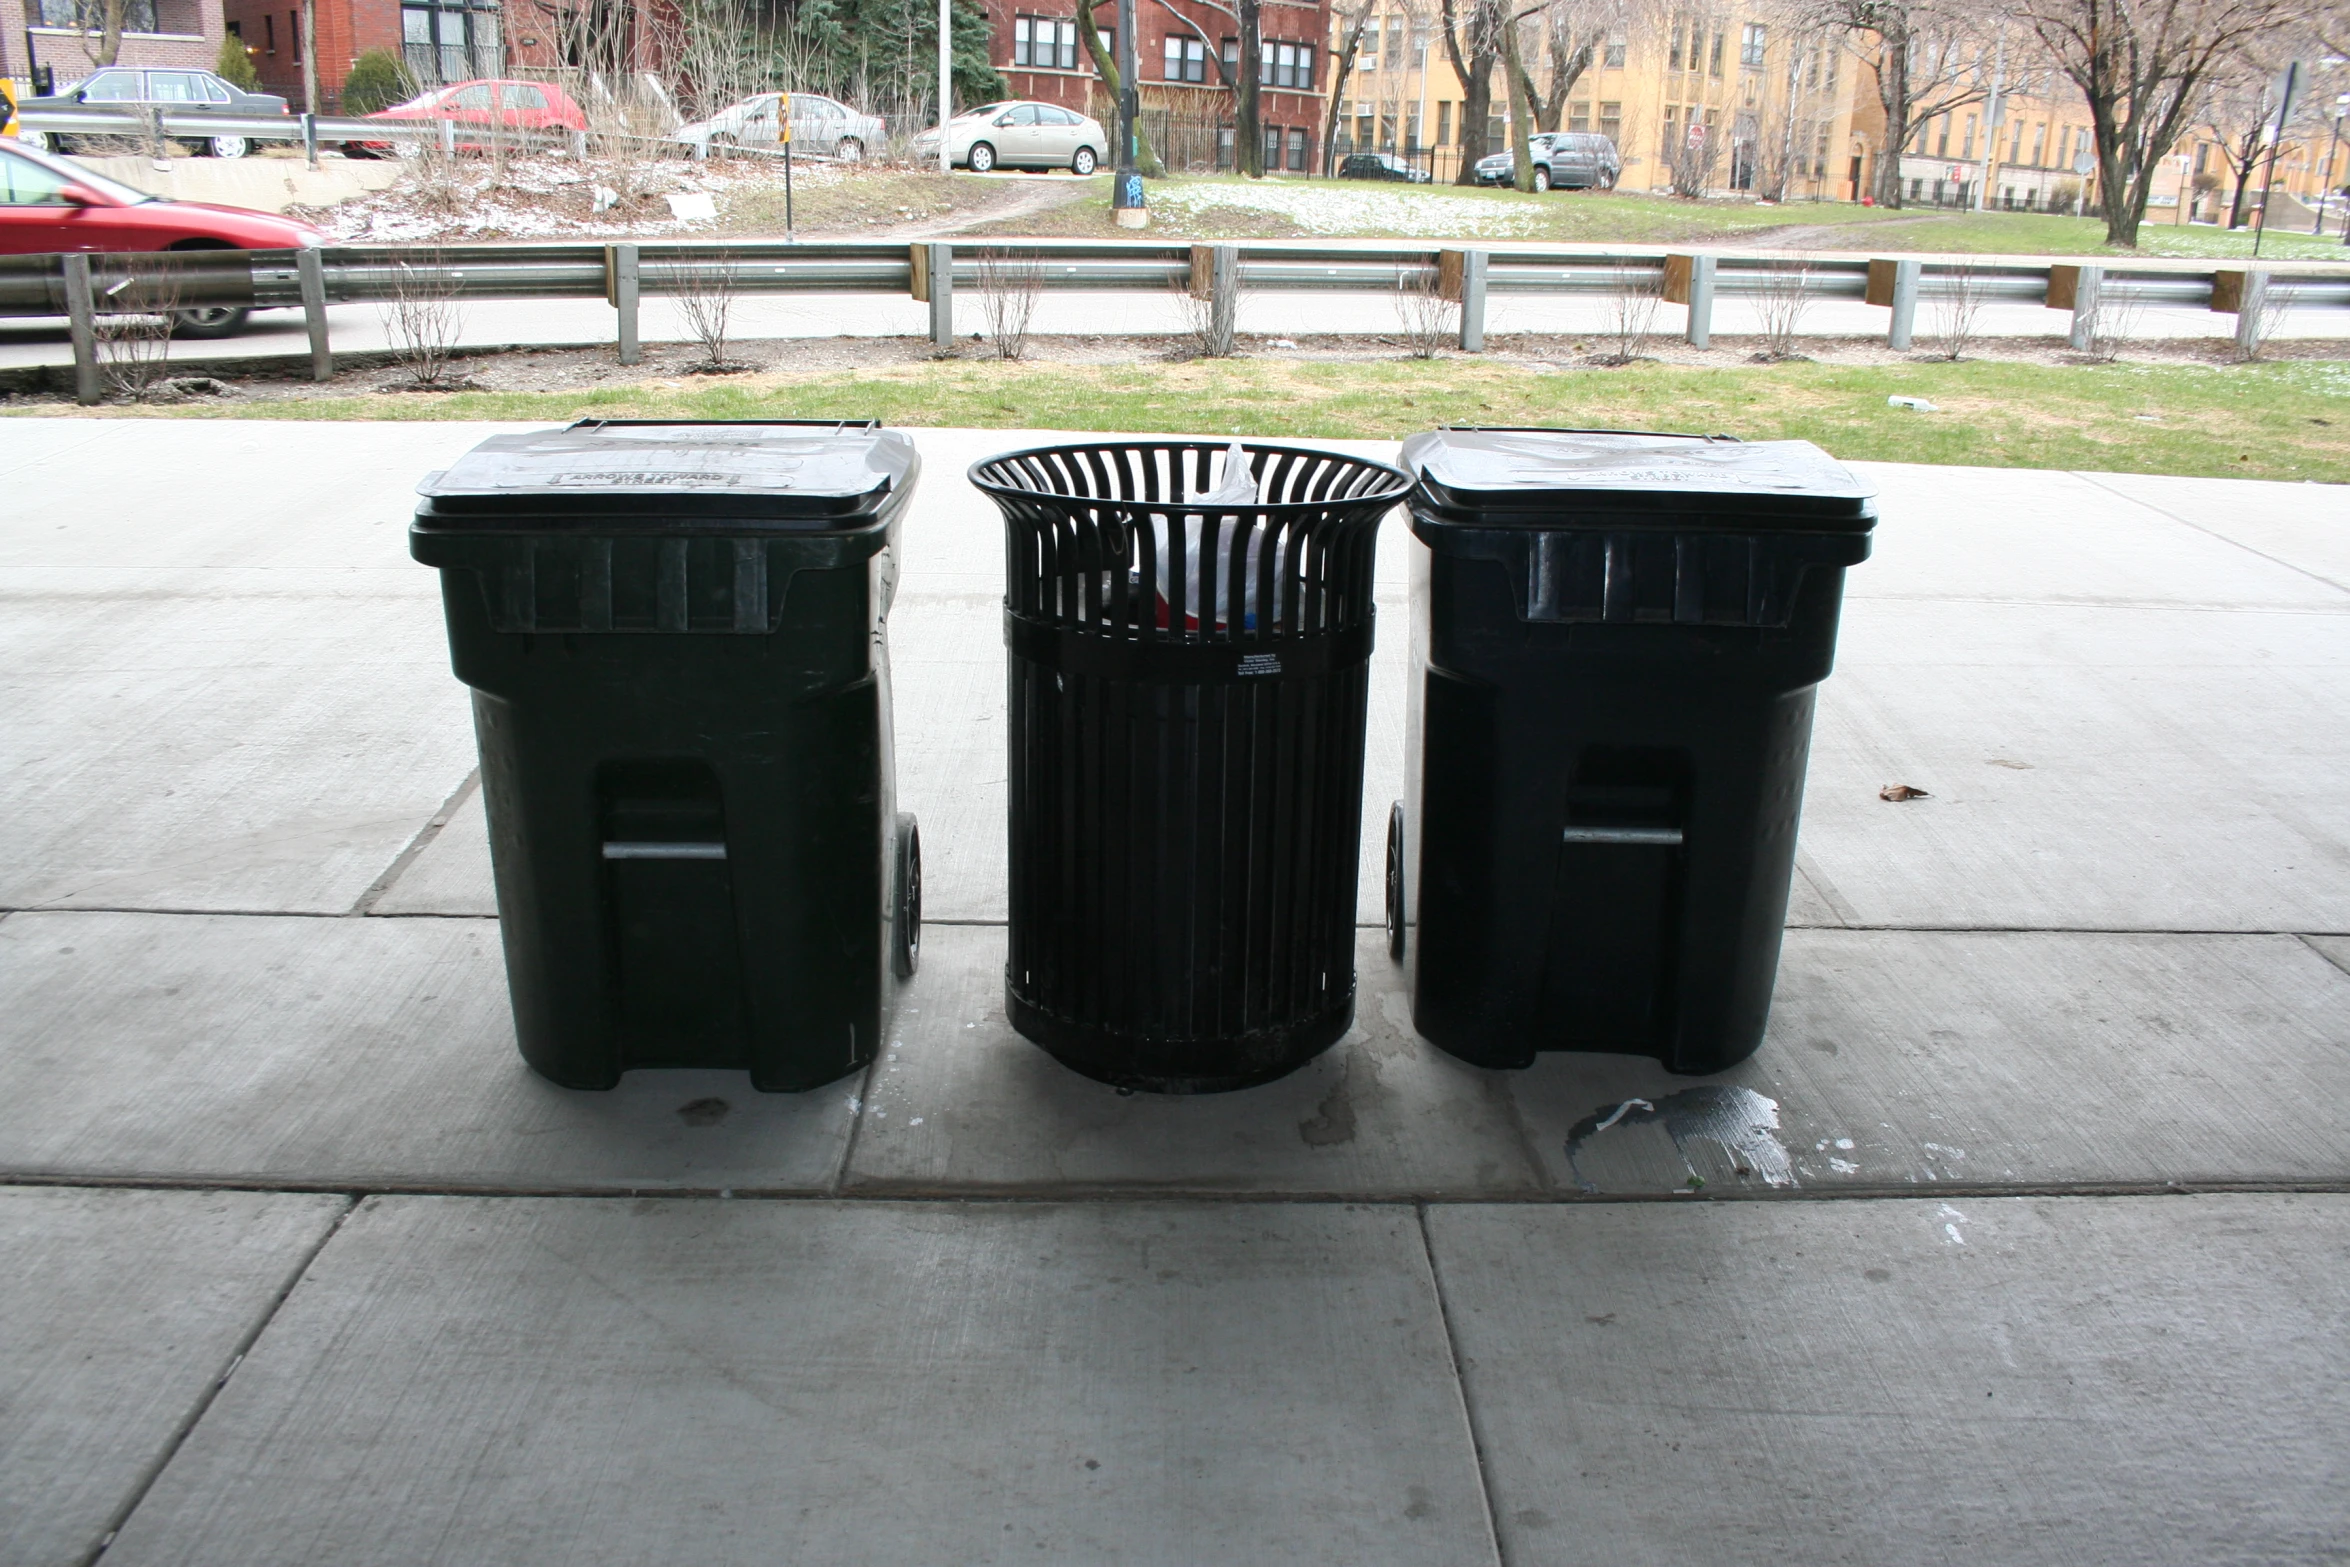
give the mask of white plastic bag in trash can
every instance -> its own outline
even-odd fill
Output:
[[[1185,630],[1200,630],[1201,564],[1211,553],[1207,546],[1208,529],[1214,528],[1213,579],[1221,596],[1229,580],[1231,559],[1238,535],[1246,529],[1245,582],[1242,608],[1244,629],[1256,630],[1258,618],[1258,569],[1267,531],[1230,514],[1211,521],[1204,513],[1190,512],[1181,517],[1186,584]],[[1242,445],[1235,440],[1225,454],[1220,477],[1211,488],[1186,499],[1200,505],[1255,506],[1259,499],[1258,485]],[[1161,512],[1150,515],[1157,556],[1157,617],[1160,627],[1169,625],[1172,578],[1171,519]],[[1230,605],[1219,602],[1217,629],[1227,627]],[[1275,619],[1281,614],[1281,589],[1276,583]]]

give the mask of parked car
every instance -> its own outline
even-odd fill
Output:
[[[1081,176],[1090,176],[1099,165],[1110,140],[1099,122],[1057,105],[1030,101],[1007,101],[981,106],[956,117],[945,127],[951,163],[981,174],[998,167],[1067,168]],[[942,132],[933,126],[915,139],[913,153],[916,163],[936,162]]]
[[[1620,178],[1621,162],[1617,147],[1609,136],[1587,132],[1565,132],[1555,137],[1549,156],[1549,186],[1560,189],[1586,188],[1613,189]]]
[[[1514,150],[1505,151],[1482,158],[1474,165],[1474,179],[1480,185],[1513,185],[1515,180]],[[1555,133],[1536,133],[1529,138],[1529,146],[1534,164],[1534,190],[1539,193],[1550,188],[1551,180],[1549,168],[1552,146],[1556,138]]]
[[[286,98],[246,91],[205,70],[109,67],[50,95],[24,98],[18,104],[20,112],[116,105],[160,107],[175,118],[199,119],[286,116],[290,110]],[[243,157],[251,148],[251,138],[225,131],[219,135],[188,141],[191,150],[226,158]],[[71,152],[76,137],[27,128],[18,139],[38,151]]]
[[[1337,177],[1344,179],[1361,179],[1413,183],[1431,183],[1432,177],[1430,173],[1393,154],[1372,152],[1358,152],[1346,156],[1338,166]]]
[[[0,254],[181,251],[215,249],[298,249],[326,244],[326,236],[310,225],[278,215],[239,208],[161,199],[59,157],[0,141]],[[209,338],[228,335],[244,322],[250,311],[233,306],[203,306],[176,311],[178,336]]]
[[[586,116],[576,101],[558,85],[532,81],[489,79],[468,81],[437,89],[365,117],[374,121],[452,121],[458,131],[457,146],[460,151],[485,151],[490,143],[479,134],[492,128],[521,131],[586,130]],[[424,140],[405,136],[395,141],[356,140],[344,143],[345,153],[364,157],[393,152],[402,157],[417,156],[425,150]]]
[[[882,120],[820,95],[792,92],[790,99],[791,142],[795,151],[855,162],[883,144],[885,128]],[[691,148],[728,148],[775,149],[781,146],[781,94],[764,94],[744,100],[702,120],[683,125],[676,133],[677,140]]]

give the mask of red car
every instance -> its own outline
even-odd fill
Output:
[[[372,120],[436,122],[445,119],[453,122],[459,133],[458,150],[481,151],[488,146],[482,138],[462,134],[467,130],[483,131],[493,127],[522,131],[585,130],[588,124],[582,108],[562,88],[542,82],[497,79],[470,81],[435,89],[409,101],[366,117]],[[423,143],[410,137],[396,142],[355,141],[345,143],[345,152],[367,156],[392,151],[411,157],[423,150]]]
[[[12,140],[0,139],[0,254],[38,254],[68,252],[134,252],[215,249],[293,249],[324,245],[328,238],[310,225],[274,214],[233,207],[160,199],[65,159],[19,147]],[[250,312],[238,306],[204,306],[177,311],[179,336],[220,337],[237,330]]]

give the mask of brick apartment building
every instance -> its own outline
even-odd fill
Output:
[[[518,74],[541,78],[564,70],[559,7],[526,0],[315,0],[320,112],[338,112],[342,88],[352,64],[364,52],[381,48],[401,56],[412,78],[425,87],[476,78]],[[265,90],[283,95],[299,109],[302,87],[299,28],[300,0],[205,0],[224,9],[226,27],[240,37],[250,51]],[[650,65],[652,0],[622,0],[599,20],[619,34],[605,45],[605,55],[638,70]]]
[[[1171,167],[1233,168],[1234,100],[1209,53],[1213,48],[1235,73],[1240,49],[1233,14],[1195,0],[1167,0],[1187,24],[1154,0],[1138,7],[1137,72],[1146,133]],[[1307,172],[1316,169],[1325,99],[1321,89],[1324,42],[1330,27],[1328,0],[1261,0],[1262,63],[1260,105],[1268,170]],[[991,56],[1014,97],[1057,103],[1109,123],[1115,113],[1087,52],[1081,46],[1070,0],[982,0],[991,24]],[[1100,0],[1094,11],[1106,46],[1114,48],[1115,0]]]
[[[209,68],[216,59],[224,28],[223,0],[130,0],[116,62],[124,65]],[[0,68],[23,89],[30,82],[33,64],[48,66],[58,87],[89,75],[95,68],[75,20],[74,0],[0,0]]]

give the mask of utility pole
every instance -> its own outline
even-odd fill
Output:
[[[303,0],[299,21],[301,36],[299,40],[302,64],[302,80],[305,114],[314,118],[319,113],[317,63],[316,0]],[[317,166],[315,131],[306,139],[310,153],[310,167],[315,170]]]
[[[939,0],[938,15],[937,72],[940,135],[939,148],[940,172],[944,174],[952,172],[952,157],[948,123],[952,120],[951,54],[951,0]]]
[[[2268,207],[2273,199],[2276,163],[2281,149],[2284,129],[2288,121],[2299,82],[2300,63],[2289,62],[2281,77],[2275,119],[2265,131],[2268,145],[2267,165],[2264,173],[2261,205],[2256,218],[2253,257],[2259,258]]]
[[[1138,168],[1137,125],[1139,110],[1135,0],[1118,0],[1116,41],[1119,88],[1116,116],[1117,151],[1114,169],[1112,203],[1114,221],[1121,227],[1142,228],[1148,225],[1142,179]]]
[[[1977,211],[1987,210],[1997,144],[2003,117],[2005,84],[2004,77],[2005,31],[2002,27],[1997,40],[1991,89],[1986,106],[1986,141],[1981,162],[1974,206]]]

